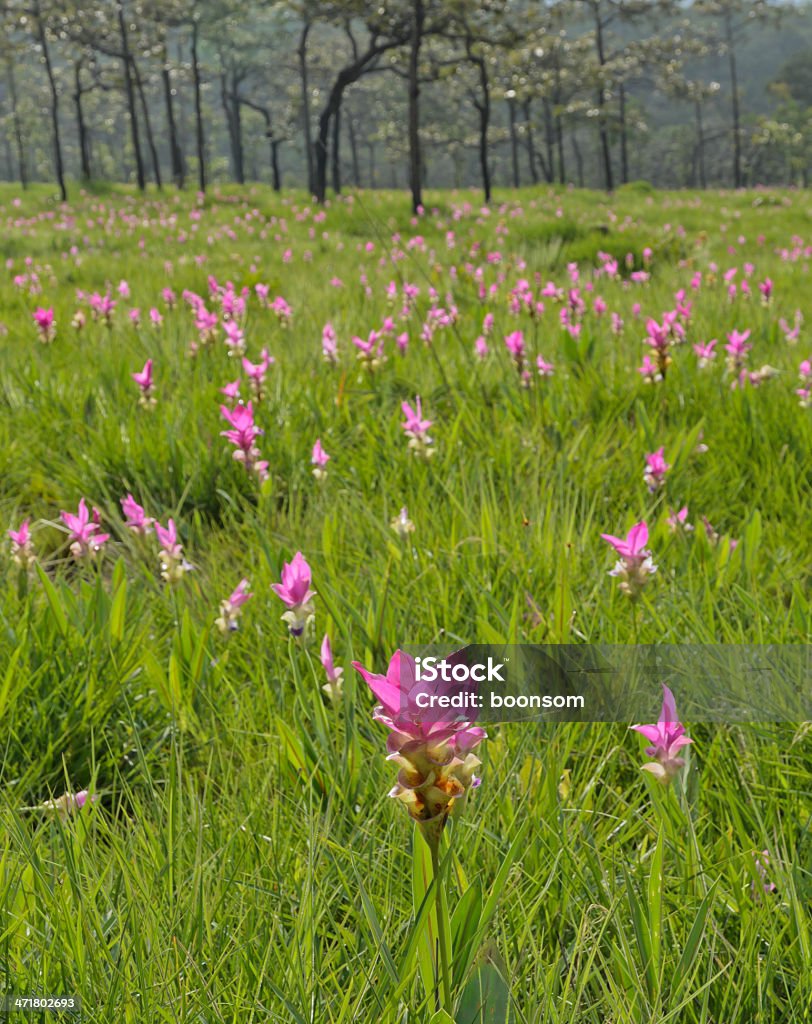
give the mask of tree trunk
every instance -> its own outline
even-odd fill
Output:
[[[621,154],[621,179],[623,184],[628,183],[629,179],[627,136],[626,103],[625,85],[621,82],[619,86],[619,111]]]
[[[534,136],[531,115],[531,103],[530,99],[526,99],[523,103],[523,113],[525,125],[525,142],[528,159],[529,170],[532,183],[537,185],[538,181],[538,173],[535,156],[534,147]]]
[[[731,12],[728,8],[725,14],[725,30],[728,53],[731,88],[731,97],[733,128],[733,167],[734,187],[738,189],[742,186],[740,109],[739,102],[737,69]]]
[[[573,130],[571,137],[573,151],[576,163],[578,186],[580,188],[584,188],[584,172],[583,157],[577,139],[577,132]]]
[[[333,120],[332,168],[332,182],[334,193],[339,196],[341,189],[340,162],[340,139],[341,107],[339,106],[334,115]]]
[[[13,126],[17,153],[20,183],[23,189],[27,189],[28,181],[24,140],[18,106],[18,101],[13,61],[8,57],[7,64],[9,95],[11,101]]]
[[[119,2],[117,6],[118,21],[122,46],[122,57],[127,105],[130,123],[138,190],[145,191],[145,176],[140,144],[139,130],[131,65],[131,57],[129,49],[127,30],[124,12],[123,3]]]
[[[357,140],[355,130],[354,121],[351,115],[347,115],[347,121],[348,133],[350,145],[352,163],[353,183],[356,188],[361,188],[361,179],[359,157]]]
[[[141,76],[134,58],[132,58],[132,67],[139,99],[144,117],[144,122],[153,170],[154,177],[158,191],[162,190],[162,179],[159,161],[150,119],[149,112]]]
[[[311,118],[307,60],[307,41],[311,25],[310,21],[305,21],[297,50],[300,73],[302,104],[303,135],[308,181],[308,193],[313,196],[316,192],[314,168],[313,146],[311,134]]]
[[[198,187],[200,192],[204,193],[206,189],[205,158],[205,145],[202,112],[201,83],[198,55],[198,22],[194,20],[192,26],[191,49],[196,127],[196,150],[198,166]]]
[[[544,121],[544,132],[546,152],[545,172],[545,176],[548,183],[552,183],[555,179],[555,141],[554,126],[552,108],[549,99],[545,96],[543,99]]]
[[[34,6],[34,16],[40,45],[48,79],[51,97],[51,113],[55,167],[61,198],[64,203],[67,199],[67,192],[65,182],[59,123],[59,97],[48,46],[47,37],[38,2]]]
[[[270,145],[271,149],[272,186],[276,193],[281,192],[281,178],[278,157],[278,149],[280,144],[280,140],[271,139]]]
[[[564,151],[564,139],[563,120],[561,114],[561,108],[562,102],[560,82],[560,67],[556,62],[555,89],[553,99],[554,105],[555,131],[558,154],[559,182],[562,185],[566,184],[566,175]]]
[[[705,147],[703,118],[702,114],[701,101],[697,99],[695,102],[695,114],[697,138],[696,146],[698,161],[700,186],[704,191],[707,187],[704,146]]]
[[[597,7],[595,11],[596,33],[596,44],[599,67],[599,78],[597,94],[599,136],[604,175],[604,181],[607,192],[612,192],[614,187],[611,157],[605,107],[605,88],[603,80],[603,70],[606,63],[603,38],[603,25]]]
[[[520,186],[519,163],[518,158],[518,140],[516,122],[516,102],[515,97],[508,97],[509,121],[511,152],[513,187],[517,190]]]
[[[82,101],[83,92],[81,82],[81,60],[74,65],[74,100],[77,122],[78,141],[80,154],[81,176],[84,181],[89,181],[91,177],[90,158],[87,134]]]
[[[172,176],[175,186],[179,189],[183,189],[185,182],[184,162],[179,142],[174,112],[170,69],[167,63],[167,56],[164,50],[163,59],[162,77],[166,109],[166,117],[169,136],[169,143],[172,171]]]
[[[480,56],[473,56],[471,46],[473,41],[469,38],[466,42],[466,48],[469,61],[477,67],[482,99],[473,102],[479,114],[479,134],[478,145],[480,169],[485,203],[491,203],[491,184],[490,171],[488,163],[488,134],[490,115],[490,87],[486,63],[484,58]]]
[[[409,155],[409,177],[413,212],[417,213],[422,206],[422,176],[419,126],[419,57],[423,34],[425,14],[423,0],[414,0],[409,62],[408,123]]]

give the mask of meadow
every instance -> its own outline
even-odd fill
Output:
[[[371,692],[353,660],[378,674],[406,644],[808,644],[812,633],[812,344],[809,339],[812,202],[807,192],[664,193],[636,184],[608,196],[565,189],[501,192],[487,210],[474,192],[431,193],[418,219],[398,193],[353,193],[317,208],[302,194],[225,187],[203,196],[96,188],[59,205],[46,187],[1,187],[0,368],[0,993],[81,996],[83,1020],[97,1022],[535,1022],[549,1024],[799,1024],[812,1019],[812,762],[809,722],[685,723],[693,741],[668,786],[642,770],[644,743],[623,723],[502,724],[477,745],[479,784],[439,844],[447,883],[439,896],[417,829],[390,791],[396,780]],[[449,991],[437,977],[443,942],[449,944]]]

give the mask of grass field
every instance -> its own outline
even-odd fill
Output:
[[[552,1024],[798,1024],[812,1020],[812,756],[809,723],[691,724],[688,763],[669,788],[640,771],[643,744],[627,724],[504,724],[479,746],[482,784],[453,825],[447,864],[453,978],[450,1004],[430,982],[441,901],[420,901],[421,840],[398,801],[386,799],[395,777],[370,692],[351,662],[382,672],[395,649],[417,643],[655,643],[808,644],[812,630],[812,443],[810,307],[812,200],[806,193],[656,193],[641,185],[606,196],[565,190],[503,193],[486,212],[475,193],[431,193],[425,216],[411,220],[404,195],[361,193],[318,207],[259,187],[205,197],[100,189],[59,208],[46,188],[0,190],[5,271],[0,279],[0,565],[0,989],[12,995],[81,995],[84,1020],[96,1022],[542,1022]],[[221,388],[240,377],[240,399],[253,397],[239,350],[257,367],[266,348],[271,360],[253,404],[260,455],[233,459]],[[633,601],[609,573],[618,557],[600,534],[622,536],[643,521],[656,570]],[[290,634],[274,584],[297,551],[312,567],[313,615],[300,639]],[[164,527],[177,524],[160,560],[156,531],[127,527],[120,500],[129,496]],[[61,512],[76,513],[81,498],[99,514],[76,551]],[[325,633],[344,678],[331,698],[318,652]],[[246,577],[253,597],[228,606],[240,628],[220,631],[221,604]],[[420,397],[423,420],[408,437],[401,406]],[[33,551],[4,537],[29,519]],[[645,478],[646,457],[662,447],[666,467]],[[87,789],[83,808],[46,804]],[[152,359],[152,383],[132,379]],[[316,440],[331,459],[313,465]]]

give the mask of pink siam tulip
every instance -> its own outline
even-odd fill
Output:
[[[670,326],[664,321],[662,325],[650,318],[646,325],[647,335],[643,342],[654,350],[659,379],[664,379],[672,360],[670,355],[671,341]]]
[[[139,387],[140,391],[139,404],[146,408],[153,408],[156,404],[156,400],[153,394],[154,388],[154,383],[152,374],[153,360],[148,358],[142,370],[131,374],[132,378]]]
[[[324,325],[322,332],[322,353],[325,361],[331,364],[335,364],[338,358],[337,339],[336,332],[332,324],[328,323]]]
[[[360,337],[354,336],[351,341],[357,350],[357,358],[368,371],[373,372],[386,360],[383,354],[384,336],[375,330],[371,330],[366,341]]]
[[[428,433],[433,421],[423,419],[421,400],[419,395],[416,399],[416,409],[407,402],[402,402],[401,407],[406,419],[401,425],[409,440],[408,444],[410,449],[419,457],[427,459],[434,455],[433,440]]]
[[[288,624],[291,634],[297,637],[302,636],[309,622],[314,618],[315,612],[312,601],[316,594],[311,588],[311,569],[301,552],[297,551],[291,562],[283,564],[281,583],[272,584],[272,589],[288,608],[282,617]]]
[[[236,447],[232,458],[243,463],[249,472],[255,472],[262,482],[268,477],[268,463],[259,459],[261,453],[255,442],[257,437],[262,435],[263,431],[254,424],[253,404],[249,401],[246,405],[239,404],[231,411],[225,406],[221,406],[221,414],[233,428],[220,433]]]
[[[479,360],[483,361],[489,356],[489,347],[484,335],[480,335],[475,342],[475,354]]]
[[[70,817],[83,809],[88,802],[92,805],[98,800],[98,795],[90,795],[89,790],[82,790],[74,794],[66,793],[57,799],[45,801],[38,809],[55,812],[64,824]]]
[[[27,569],[35,560],[34,548],[30,533],[29,520],[27,519],[22,522],[17,530],[9,529],[7,533],[11,544],[11,560],[22,569]]]
[[[698,359],[698,364],[699,368],[704,368],[710,364],[716,357],[715,347],[717,344],[717,339],[713,339],[706,344],[698,343],[693,345],[693,349]]]
[[[642,521],[633,526],[625,539],[602,533],[601,538],[611,545],[620,557],[609,574],[620,579],[620,590],[631,598],[636,598],[651,576],[658,570],[653,561],[651,552],[645,548],[648,541],[648,528],[646,522]]]
[[[327,680],[322,689],[332,701],[340,700],[342,693],[342,681],[343,669],[334,665],[333,656],[329,637],[326,633],[321,644],[320,658]]]
[[[311,463],[314,467],[312,471],[315,478],[320,481],[326,478],[326,466],[331,457],[324,449],[319,438],[317,439],[312,450]]]
[[[238,629],[242,606],[254,595],[248,591],[249,583],[244,577],[228,598],[222,601],[220,605],[220,616],[215,620],[215,624],[221,633],[227,634]]]
[[[409,517],[407,508],[403,506],[397,516],[392,519],[390,525],[402,541],[406,540],[415,529],[414,524]]]
[[[90,309],[94,320],[103,320],[108,327],[112,326],[112,319],[116,304],[108,292],[103,296],[98,293],[92,293],[89,298]]]
[[[292,309],[285,299],[278,295],[270,305],[270,309],[275,313],[279,321],[281,327],[285,327],[289,326],[292,316]]]
[[[658,366],[647,353],[643,358],[641,366],[637,368],[637,372],[643,377],[646,383],[655,383],[661,381],[663,378]]]
[[[254,399],[260,402],[263,396],[263,386],[267,372],[270,367],[275,361],[274,357],[270,356],[267,349],[263,349],[261,356],[262,360],[259,364],[254,364],[245,357],[242,358],[242,364],[244,372],[248,378]]]
[[[71,554],[78,560],[94,558],[99,552],[111,535],[99,533],[98,512],[94,508],[92,519],[83,497],[79,503],[77,514],[60,511],[60,517],[68,528]]]
[[[756,871],[759,877],[761,892],[756,888],[756,884],[752,882],[751,889],[751,895],[755,902],[760,902],[762,892],[769,894],[775,892],[777,888],[775,883],[768,881],[768,872],[770,865],[770,855],[769,850],[765,849],[758,853],[754,851],[753,855]]]
[[[155,521],[155,532],[161,548],[159,554],[162,578],[171,585],[177,584],[192,567],[184,558],[181,545],[178,541],[177,529],[174,520],[170,518],[165,528],[159,522]]]
[[[686,761],[679,755],[679,750],[693,742],[685,733],[685,728],[678,720],[673,692],[663,683],[663,704],[659,720],[656,724],[646,725],[635,725],[630,727],[644,736],[652,744],[645,749],[646,754],[654,760],[643,765],[642,769],[649,772],[662,784],[668,785],[684,766]]]
[[[436,683],[417,680],[414,659],[398,650],[391,658],[385,676],[371,672],[358,662],[353,662],[353,666],[366,682],[379,702],[372,716],[391,731],[387,741],[388,760],[399,767],[397,782],[389,795],[403,803],[429,843],[435,847],[450,815],[455,814],[463,807],[469,792],[480,784],[475,772],[481,763],[473,751],[486,736],[485,731],[455,709],[425,708],[432,696],[452,697],[471,688],[471,683],[444,682],[439,673]],[[445,659],[447,663],[455,659],[453,655]]]
[[[513,360],[517,370],[521,376],[525,368],[526,354],[524,336],[522,331],[518,330],[505,335],[504,341],[505,345]]]
[[[765,278],[765,280],[759,283],[759,290],[761,294],[762,304],[768,307],[771,303],[773,294],[773,281],[769,278]]]
[[[119,500],[125,517],[125,525],[135,533],[144,536],[149,532],[154,522],[154,519],[146,517],[144,508],[136,502],[131,493],[128,493],[127,497]]]
[[[553,376],[555,371],[554,365],[552,363],[548,362],[540,355],[539,355],[536,362],[539,375],[544,378],[549,378]]]
[[[32,315],[32,317],[37,327],[39,334],[39,338],[42,343],[49,343],[53,341],[56,335],[56,324],[54,310],[51,308],[47,308],[38,307]]]
[[[237,355],[241,357],[244,353],[246,344],[244,332],[240,328],[238,324],[235,320],[226,320],[223,325],[226,336],[225,341],[228,351],[229,356]]]
[[[644,474],[644,480],[650,492],[654,492],[660,489],[664,484],[667,471],[671,468],[666,462],[664,456],[664,448],[662,445],[658,450],[652,453],[646,454],[645,458],[646,466]]]
[[[676,512],[672,510],[667,520],[668,525],[670,530],[675,533],[688,533],[693,531],[694,527],[687,521],[688,511],[688,507],[684,506]]]
[[[805,360],[800,363],[798,374],[801,386],[797,388],[795,392],[799,399],[799,403],[802,408],[808,408],[812,402],[812,361]]]
[[[735,330],[727,335],[728,341],[725,349],[728,354],[727,363],[728,371],[738,379],[746,366],[747,356],[752,346],[748,341],[750,334],[750,329],[743,332]]]

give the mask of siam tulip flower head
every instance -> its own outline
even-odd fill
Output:
[[[646,755],[655,759],[643,765],[642,769],[649,772],[662,784],[668,785],[684,766],[686,761],[679,755],[679,750],[693,742],[685,733],[685,727],[680,723],[677,715],[674,696],[671,690],[663,683],[663,702],[660,717],[656,724],[646,725],[635,725],[630,727],[645,737],[651,745],[645,748]]]
[[[688,507],[684,506],[676,512],[671,509],[667,522],[670,530],[675,533],[688,533],[694,530],[694,526],[687,521],[688,511]]]
[[[47,308],[39,307],[31,314],[39,333],[39,338],[41,342],[46,343],[53,341],[56,335],[56,325],[55,316],[53,308]]]
[[[706,344],[698,343],[693,345],[693,349],[698,359],[698,364],[700,368],[704,368],[716,358],[715,346],[718,344],[717,339],[712,339]]]
[[[173,519],[169,518],[166,528],[156,521],[154,529],[161,548],[159,553],[162,579],[171,585],[177,584],[192,567],[184,558],[181,545],[178,541],[177,528]]]
[[[540,376],[544,378],[548,378],[553,376],[555,371],[554,365],[543,358],[540,354],[537,358],[537,369]]]
[[[768,872],[770,864],[770,855],[769,850],[765,849],[759,852],[753,852],[755,868],[760,880],[760,892],[755,883],[751,884],[751,895],[755,902],[759,902],[763,893],[769,894],[775,892],[777,888],[775,883],[768,881]]]
[[[282,617],[288,624],[291,634],[298,637],[303,634],[308,623],[313,619],[315,612],[312,601],[316,594],[311,588],[312,573],[309,565],[301,552],[297,551],[290,563],[283,563],[281,583],[272,584],[272,589],[288,608]]]
[[[126,497],[121,499],[120,502],[125,518],[125,525],[135,533],[143,536],[147,534],[154,522],[154,519],[147,517],[144,509],[134,498],[129,492]]]
[[[506,347],[514,362],[519,370],[523,369],[525,361],[526,352],[524,336],[522,331],[518,330],[505,335],[504,342]]]
[[[268,463],[259,459],[261,453],[254,441],[264,432],[255,424],[252,401],[245,404],[238,404],[232,411],[225,406],[221,406],[221,414],[233,428],[220,433],[236,447],[232,454],[234,459],[244,464],[247,470],[256,473],[261,482],[268,478]]]
[[[637,368],[637,372],[643,377],[646,383],[655,383],[663,380],[663,375],[658,364],[654,362],[648,354],[645,354],[641,366]]]
[[[403,507],[397,516],[392,519],[390,524],[392,529],[396,532],[401,540],[405,540],[414,531],[415,527],[408,515],[407,507]]]
[[[340,700],[342,693],[342,682],[343,668],[334,666],[333,657],[329,635],[325,634],[320,651],[320,658],[327,680],[322,689],[332,701]]]
[[[226,383],[219,391],[229,399],[233,400],[239,397],[240,384],[241,382],[239,378],[234,381]]]
[[[647,582],[649,577],[657,571],[650,552],[646,547],[648,540],[648,527],[644,520],[633,526],[625,539],[602,533],[601,538],[611,545],[620,557],[608,575],[620,578],[620,590],[631,598],[636,598]]]
[[[453,709],[442,710],[435,706],[428,711],[421,707],[420,695],[452,696],[472,688],[472,683],[445,682],[440,674],[435,682],[418,681],[414,659],[398,650],[391,658],[385,675],[373,673],[356,661],[352,665],[369,686],[378,702],[372,717],[388,727],[387,758],[399,768],[397,782],[389,795],[403,803],[429,843],[436,847],[449,816],[458,812],[463,807],[469,792],[480,784],[475,772],[481,762],[473,751],[487,735],[473,720]],[[452,655],[443,660],[451,664],[457,656]]]
[[[489,353],[489,348],[486,339],[484,335],[480,335],[475,342],[475,353],[478,359],[482,360],[486,359]]]
[[[68,529],[71,543],[70,550],[76,560],[93,559],[99,552],[111,535],[99,533],[98,514],[94,508],[94,514],[92,520],[84,498],[79,503],[77,514],[61,511],[60,516]]]
[[[337,339],[336,331],[331,323],[326,323],[323,328],[322,333],[322,353],[325,361],[331,364],[335,364],[338,358]]]
[[[428,432],[433,422],[422,417],[422,409],[421,398],[417,396],[414,409],[407,401],[402,402],[401,407],[403,413],[406,418],[401,426],[409,440],[409,447],[418,457],[429,458],[433,455],[433,439],[429,436]]]
[[[645,464],[644,479],[650,492],[655,492],[663,486],[667,472],[671,467],[666,462],[664,456],[664,448],[662,445],[658,450],[645,456]]]
[[[35,560],[34,548],[30,531],[29,520],[27,519],[22,522],[17,530],[11,529],[7,531],[11,546],[11,560],[22,569],[27,569]]]
[[[324,449],[319,438],[317,439],[313,447],[311,457],[311,463],[314,467],[312,471],[317,480],[323,480],[326,476],[326,466],[331,457]]]
[[[249,591],[249,581],[243,578],[228,598],[222,601],[220,605],[220,615],[214,622],[221,633],[227,634],[238,629],[242,606],[254,596]]]
[[[90,794],[88,790],[82,790],[74,794],[66,793],[57,799],[45,801],[39,809],[56,813],[60,820],[64,823],[72,816],[83,809],[88,802],[93,805],[97,800],[99,796]]]
[[[154,384],[152,373],[153,361],[150,357],[146,362],[142,370],[132,373],[131,376],[140,389],[140,393],[139,404],[145,407],[150,408],[157,404],[153,394]]]

